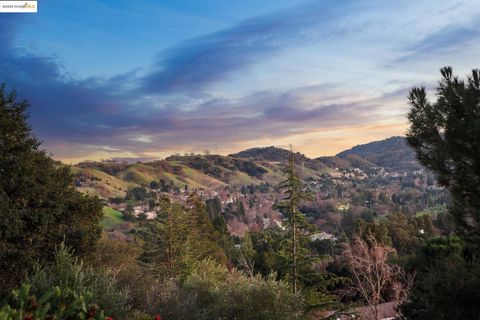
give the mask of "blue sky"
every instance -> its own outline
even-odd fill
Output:
[[[421,85],[434,89],[442,66],[450,65],[458,75],[465,76],[470,69],[480,67],[480,1],[378,1],[374,0],[316,1],[269,0],[255,1],[181,1],[70,1],[40,0],[38,14],[0,14],[0,82],[4,81],[31,102],[30,121],[36,133],[44,142],[44,147],[57,158],[71,163],[84,159],[129,158],[158,158],[176,152],[200,152],[205,149],[225,153],[256,146],[293,144],[296,149],[310,156],[330,155],[357,144],[403,134],[408,126],[405,117],[408,107],[406,96],[411,87]]]

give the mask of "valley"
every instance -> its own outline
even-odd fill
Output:
[[[284,195],[275,187],[284,179],[283,171],[292,151],[274,147],[250,149],[226,156],[189,154],[185,155],[174,155],[162,160],[145,163],[129,163],[112,161],[94,162],[82,162],[72,168],[75,175],[75,184],[80,191],[99,196],[107,207],[134,218],[154,219],[159,211],[158,200],[164,195],[176,202],[184,203],[192,192],[198,193],[206,200],[217,201],[219,210],[210,214],[221,216],[225,221],[231,234],[242,237],[245,232],[262,230],[282,226],[283,217],[279,211],[274,209],[275,202]],[[436,184],[435,176],[420,167],[403,137],[393,137],[385,140],[357,146],[333,156],[311,159],[299,153],[294,154],[297,170],[307,189],[314,194],[314,200],[303,203],[301,210],[320,230],[338,236],[347,229],[353,229],[355,220],[361,218],[367,222],[379,221],[396,212],[411,217],[422,212],[434,216],[445,211],[448,200],[447,192]],[[107,222],[108,232],[118,235],[123,229],[126,239],[133,226],[119,228],[125,220],[116,218],[117,223]]]

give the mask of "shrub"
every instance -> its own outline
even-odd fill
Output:
[[[54,263],[47,266],[39,266],[35,267],[34,271],[28,278],[31,288],[32,293],[37,296],[41,296],[52,288],[57,287],[66,292],[70,292],[74,295],[78,296],[87,295],[92,295],[93,300],[108,314],[119,320],[128,318],[128,313],[131,309],[131,299],[128,291],[120,287],[112,273],[95,271],[90,267],[85,265],[71,254],[69,250],[62,245],[57,251]]]
[[[29,284],[23,284],[19,289],[13,290],[9,301],[0,308],[0,320],[34,320],[81,319],[102,320],[106,319],[103,311],[94,302],[93,294],[89,292],[81,294],[70,289],[63,289],[55,287],[47,291],[37,299],[35,295],[31,294],[31,288]]]
[[[264,278],[260,276],[248,277],[236,269],[229,271],[225,268],[211,261],[205,261],[198,264],[190,275],[183,281],[173,279],[164,283],[163,289],[157,296],[160,312],[165,319],[236,319],[240,320],[259,319],[265,320],[300,319],[302,315],[303,302],[300,295],[294,294],[287,283],[275,280],[275,276]]]
[[[153,302],[151,298],[159,288],[158,281],[155,277],[155,273],[152,269],[140,264],[137,259],[142,249],[142,244],[137,242],[125,242],[113,240],[104,237],[99,240],[96,252],[88,263],[100,272],[107,270],[111,273],[115,273],[115,280],[120,287],[127,288],[130,296],[133,308],[140,312],[146,312],[146,310],[151,308]],[[135,319],[131,314],[131,319]]]

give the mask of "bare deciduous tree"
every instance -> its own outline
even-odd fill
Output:
[[[356,234],[351,241],[345,245],[344,257],[348,265],[353,277],[353,285],[351,288],[352,293],[360,295],[371,309],[372,320],[380,320],[378,305],[385,302],[392,301],[398,302],[405,298],[408,291],[410,281],[408,280],[404,271],[400,266],[389,263],[388,258],[395,252],[394,248],[388,246],[378,242],[373,236],[368,237],[367,240]]]

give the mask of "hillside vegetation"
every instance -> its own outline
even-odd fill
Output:
[[[409,148],[404,137],[400,137],[393,137],[383,140],[356,146],[348,150],[338,153],[336,156],[352,163],[350,160],[352,156],[357,156],[353,159],[362,159],[381,167],[392,168],[398,170],[418,170],[422,167],[416,160],[415,153],[411,148]]]
[[[74,173],[77,177],[77,186],[80,191],[97,195],[103,198],[124,197],[129,189],[140,186],[148,186],[153,181],[165,181],[179,188],[198,189],[214,189],[225,186],[257,185],[264,183],[275,185],[283,180],[283,169],[292,152],[287,150],[271,146],[260,148],[254,148],[226,156],[216,155],[177,155],[161,160],[145,163],[138,162],[133,164],[112,161],[96,162],[82,162],[72,168]],[[295,153],[296,164],[301,170],[303,179],[316,178],[325,173],[331,172],[337,169],[343,170],[356,168],[367,169],[374,167],[384,167],[393,170],[415,170],[420,168],[411,149],[407,146],[403,137],[393,137],[388,139],[357,146],[333,156],[320,157],[315,159],[311,159],[300,153]]]

